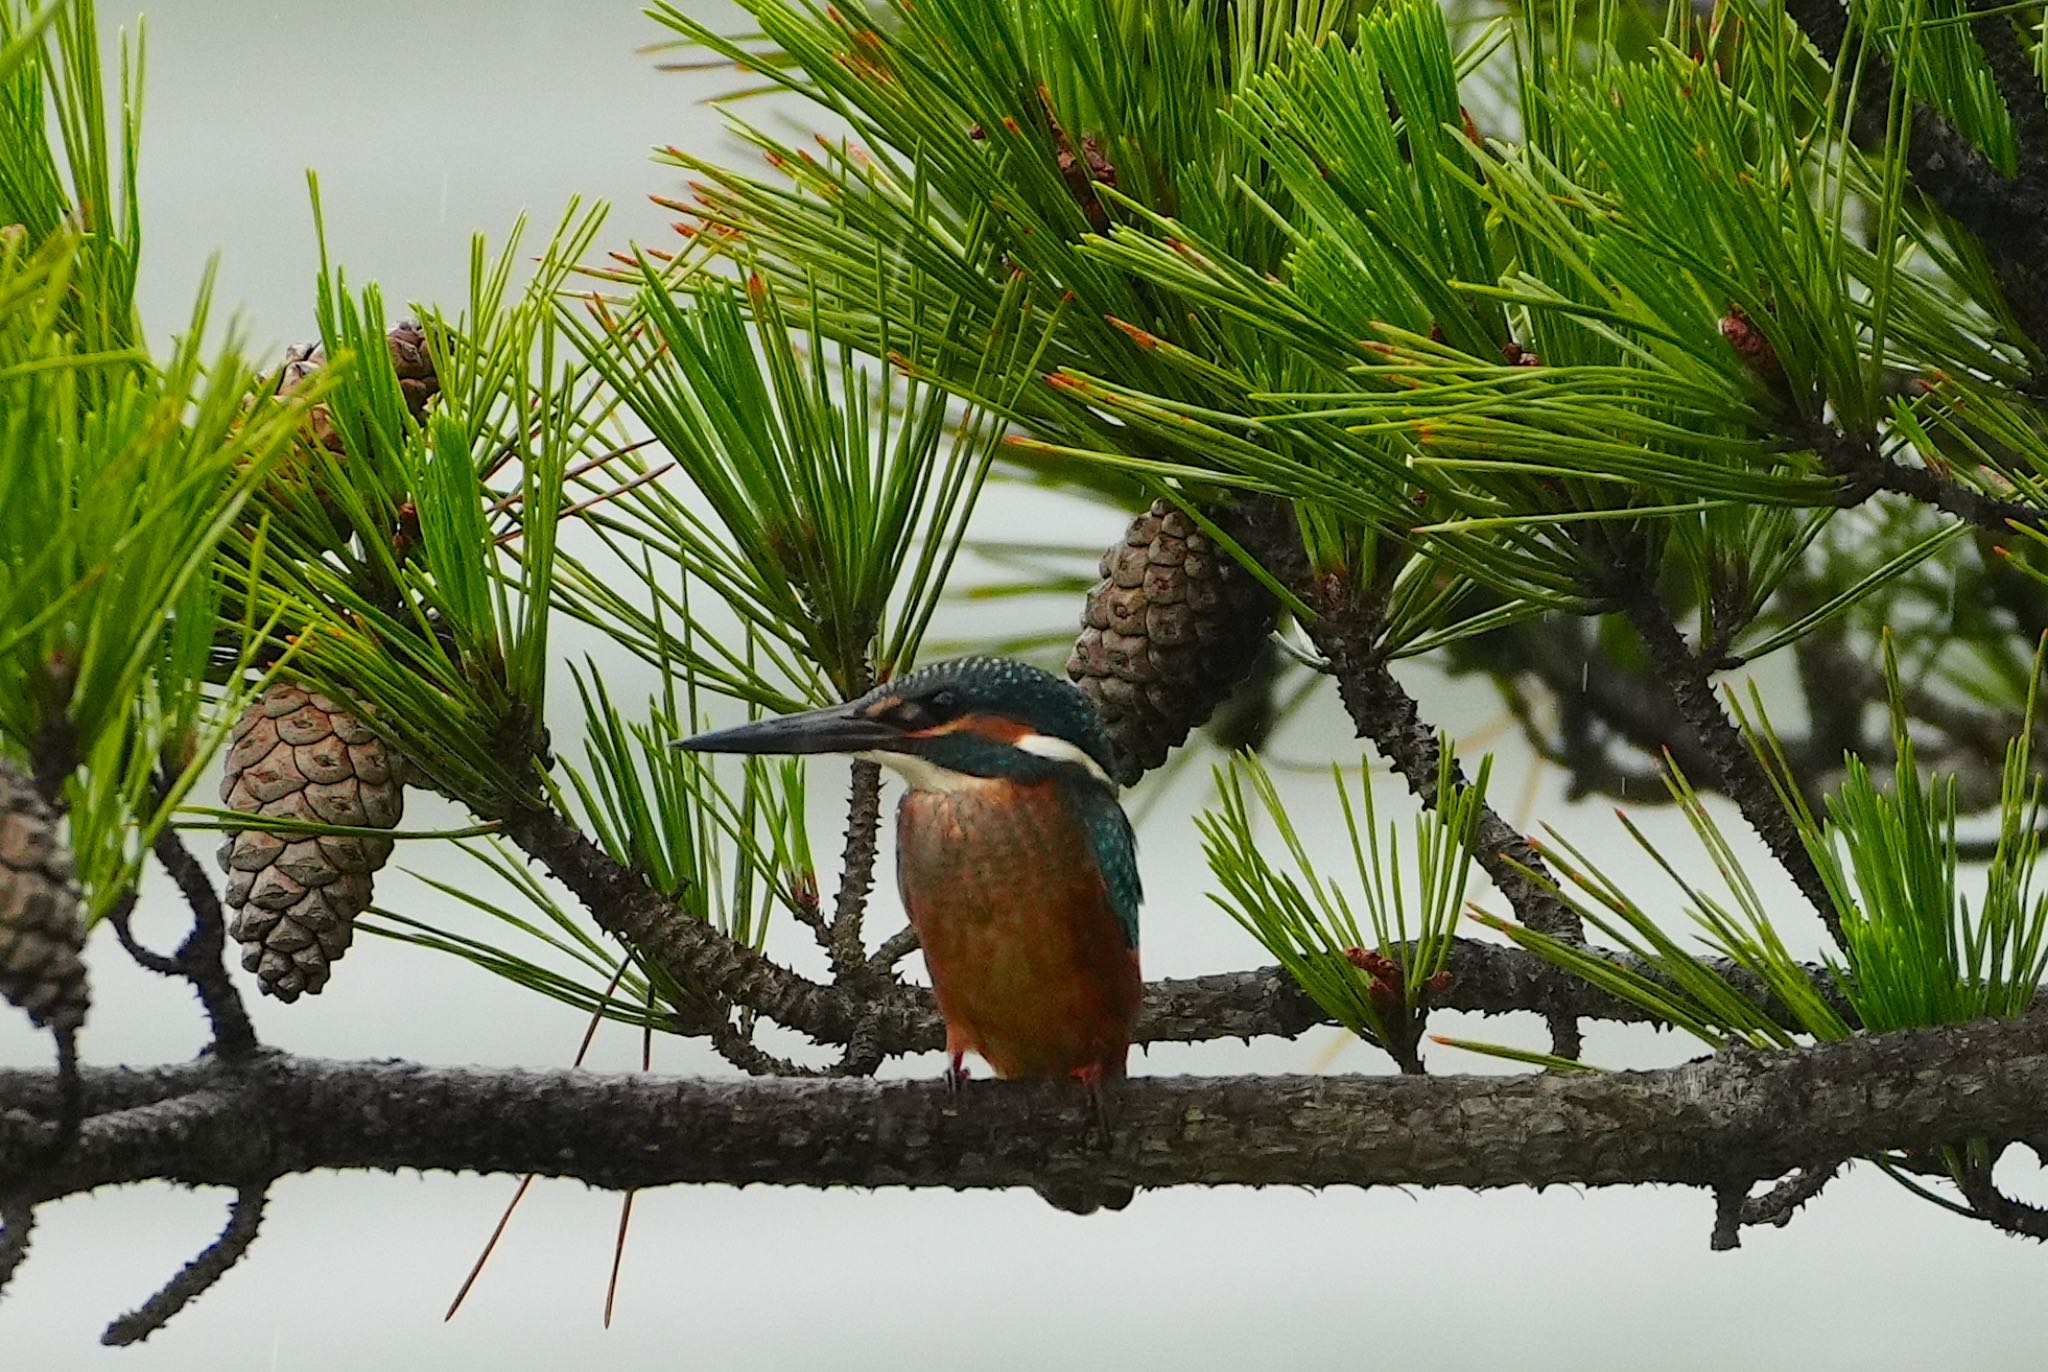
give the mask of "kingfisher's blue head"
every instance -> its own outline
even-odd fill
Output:
[[[1003,658],[969,657],[933,664],[882,685],[845,705],[759,721],[682,740],[675,746],[706,752],[802,754],[837,752],[870,758],[897,771],[915,788],[946,790],[989,779],[1030,783],[1058,777],[1115,795],[1107,742],[1091,702],[1069,683],[1029,664]]]

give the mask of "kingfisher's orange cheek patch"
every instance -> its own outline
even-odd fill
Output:
[[[878,700],[869,705],[860,713],[869,720],[883,720],[902,708],[903,702],[900,697],[891,696]]]

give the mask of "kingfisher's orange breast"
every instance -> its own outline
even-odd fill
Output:
[[[989,781],[962,790],[907,792],[898,814],[899,883],[907,912],[919,936],[953,1049],[973,1048],[1003,1077],[1046,1077],[1099,1069],[1111,1076],[1121,1075],[1142,992],[1137,950],[1126,943],[1107,888],[1080,822],[1061,801],[1056,785]]]

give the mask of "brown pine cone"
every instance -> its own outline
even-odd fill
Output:
[[[413,418],[423,420],[428,403],[439,393],[438,377],[427,349],[427,340],[420,323],[406,318],[388,331],[387,344],[403,397]],[[324,347],[318,343],[288,347],[279,384],[279,394],[289,393],[325,363]],[[332,453],[340,454],[345,448],[340,434],[333,424],[331,411],[325,402],[315,404],[308,413],[307,423],[309,435]]]
[[[427,349],[427,339],[420,322],[406,318],[390,329],[387,336],[387,343],[403,397],[414,420],[423,420],[427,406],[439,393],[438,375]]]
[[[0,761],[0,995],[26,1011],[32,1023],[64,1033],[77,1030],[84,1021],[89,1003],[86,969],[80,955],[85,937],[70,855],[58,836],[56,817],[23,776],[10,765]]]
[[[373,873],[390,857],[392,840],[359,836],[290,834],[250,830],[229,832],[217,855],[228,876],[227,902],[235,911],[230,931],[243,946],[243,966],[257,974],[262,990],[286,1002],[321,990],[352,939],[353,921],[371,902]],[[223,805],[250,815],[389,829],[398,825],[403,809],[403,760],[362,721],[324,696],[290,682],[275,682],[236,720],[222,782]]]
[[[1116,757],[1118,780],[1128,785],[1161,762],[1252,671],[1278,612],[1273,595],[1180,510],[1162,499],[1131,522],[1124,539],[1108,548],[1100,563],[1101,580],[1087,595],[1082,629],[1067,665],[1068,674],[1097,706]],[[1233,508],[1211,515],[1234,535]]]

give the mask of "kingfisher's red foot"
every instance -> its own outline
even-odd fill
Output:
[[[941,1074],[948,1096],[957,1096],[965,1082],[972,1076],[964,1063],[962,1055],[957,1053],[952,1056],[949,1066]]]

